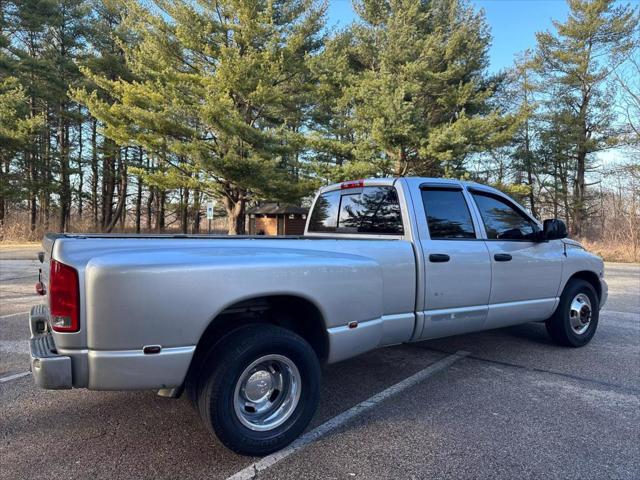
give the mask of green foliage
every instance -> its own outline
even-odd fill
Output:
[[[0,171],[2,178],[0,221],[10,205],[28,210],[33,232],[38,221],[47,228],[49,216],[61,212],[60,230],[67,229],[72,206],[81,214],[85,198],[89,201],[95,228],[124,227],[128,207],[135,208],[137,232],[144,214],[148,228],[160,231],[178,217],[184,232],[189,220],[197,232],[204,197],[217,197],[230,220],[229,232],[242,232],[245,205],[265,199],[297,203],[322,183],[374,176],[403,175],[445,176],[493,183],[526,202],[535,214],[553,204],[553,215],[565,214],[578,232],[591,212],[587,175],[594,166],[595,153],[616,145],[637,143],[635,76],[619,66],[638,53],[638,10],[610,0],[569,0],[570,14],[566,22],[555,24],[555,31],[539,33],[537,51],[518,60],[512,69],[490,77],[487,72],[490,35],[484,16],[466,0],[355,0],[358,21],[340,31],[327,32],[321,0],[8,0],[0,3]],[[621,88],[628,109],[620,113]]]
[[[29,146],[34,138],[34,134],[44,125],[44,118],[40,116],[30,117],[27,97],[24,89],[16,77],[6,77],[0,81],[0,165],[9,165],[11,160]],[[7,168],[0,168],[0,196],[5,200],[11,200],[15,201],[20,199],[25,184],[23,175],[12,172]]]
[[[612,84],[612,73],[638,46],[639,10],[628,5],[619,5],[612,0],[568,0],[570,13],[566,23],[554,22],[555,32],[542,32],[537,34],[538,47],[537,67],[542,79],[550,88],[545,92],[548,128],[544,135],[552,146],[555,168],[564,172],[563,184],[567,184],[567,172],[572,176],[571,229],[576,236],[584,235],[588,213],[588,197],[586,175],[590,169],[594,159],[592,154],[614,146],[623,138],[623,129],[616,125],[616,113],[613,107],[616,100],[616,90]]]
[[[362,20],[332,39],[316,63],[316,71],[319,75],[320,100],[316,119],[319,124],[318,133],[325,142],[317,141],[317,146],[326,148],[325,155],[317,156],[324,173],[331,170],[326,163],[337,165],[331,178],[343,178],[358,172],[367,175],[436,175],[459,176],[465,172],[465,162],[470,155],[508,142],[514,133],[513,118],[490,104],[499,78],[489,79],[485,73],[490,36],[483,16],[462,0],[436,0],[429,2],[412,0],[364,1],[356,3],[356,9]]]
[[[234,215],[234,207],[251,199],[267,198],[285,200],[298,199],[314,186],[300,176],[296,156],[304,140],[300,129],[309,86],[307,56],[320,48],[323,11],[310,0],[256,3],[252,1],[194,2],[177,0],[156,2],[157,10],[132,1],[123,3],[124,25],[130,32],[131,41],[119,43],[132,78],[112,78],[88,66],[84,72],[108,97],[80,88],[75,94],[105,126],[105,134],[119,143],[141,145],[158,158],[170,180],[161,180],[156,173],[145,177],[148,182],[170,185],[198,183],[203,189],[227,201],[228,215]]]
[[[33,135],[44,123],[44,118],[40,116],[30,117],[26,92],[16,77],[6,77],[0,81],[0,160],[8,160],[27,146],[29,142],[33,140]]]

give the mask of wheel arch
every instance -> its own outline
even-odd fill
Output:
[[[323,314],[320,308],[310,299],[294,294],[271,294],[256,296],[235,301],[227,306],[215,316],[211,320],[200,336],[186,377],[196,372],[198,366],[214,344],[230,332],[241,326],[253,323],[267,323],[288,329],[299,335],[308,342],[322,363],[327,360],[329,351],[329,339]]]
[[[565,287],[571,283],[575,279],[580,279],[585,281],[592,285],[592,286],[596,292],[599,302],[602,297],[602,288],[599,277],[595,272],[588,270],[583,270],[574,273],[566,282]]]

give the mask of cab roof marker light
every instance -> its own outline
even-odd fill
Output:
[[[341,189],[358,188],[364,187],[364,179],[359,180],[344,182],[341,185]]]

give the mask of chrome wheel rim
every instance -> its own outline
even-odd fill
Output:
[[[284,423],[293,413],[299,402],[302,381],[298,368],[289,358],[281,355],[271,354],[259,358],[250,364],[242,373],[236,383],[234,395],[234,410],[239,421],[248,428],[255,431],[267,431],[276,428]]]
[[[579,335],[584,334],[588,329],[592,319],[592,306],[589,298],[585,293],[580,293],[575,296],[570,305],[569,318],[570,324],[573,332]]]

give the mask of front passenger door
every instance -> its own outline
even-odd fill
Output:
[[[492,284],[487,321],[487,328],[496,328],[536,320],[543,320],[552,314],[555,307],[561,278],[564,248],[560,240],[548,241],[539,241],[539,227],[517,206],[502,196],[477,190],[470,190],[482,219],[487,238],[486,242],[490,255],[492,270]]]

